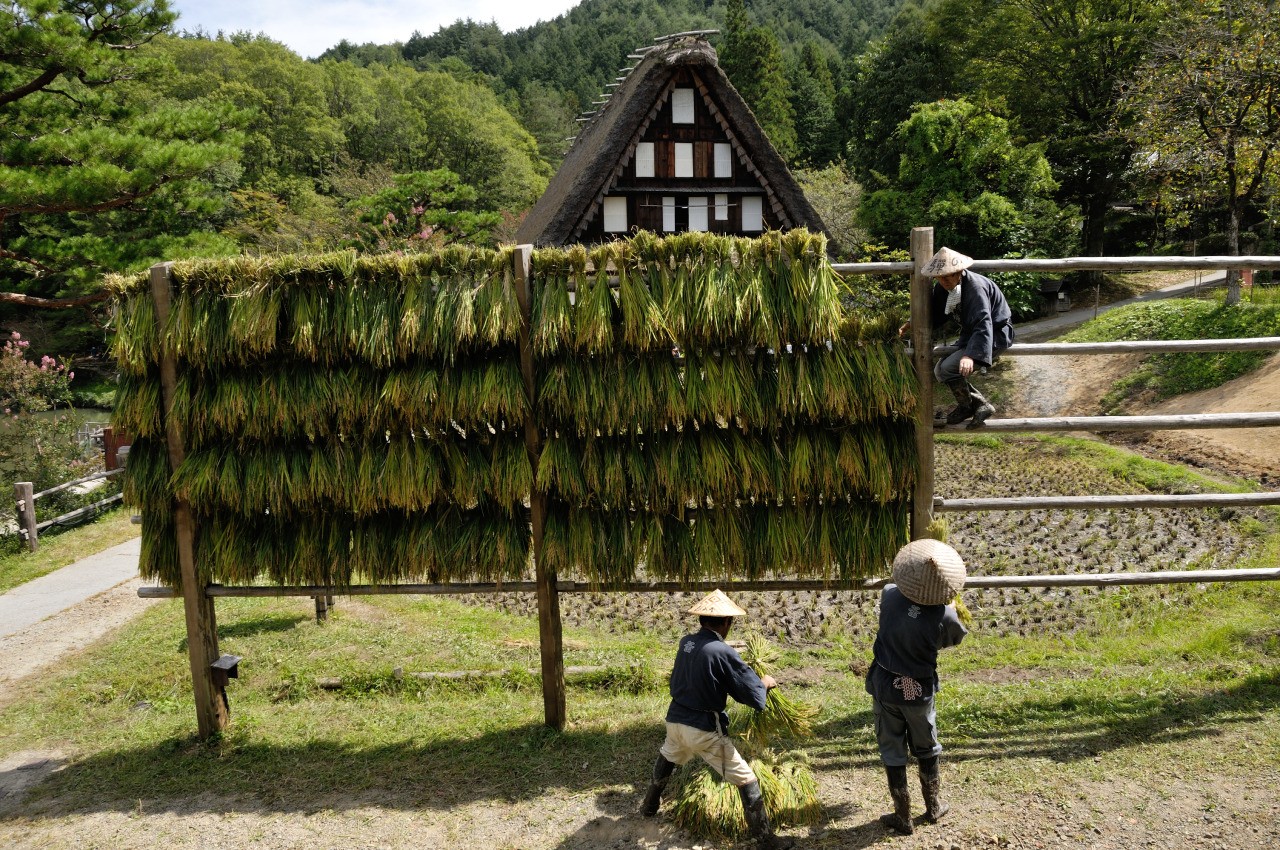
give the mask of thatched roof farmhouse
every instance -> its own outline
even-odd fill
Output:
[[[649,49],[581,128],[556,175],[517,233],[517,241],[543,246],[601,242],[640,229],[663,233],[697,230],[754,236],[765,229],[826,229],[753,114],[718,65],[716,52],[700,33],[670,35]]]

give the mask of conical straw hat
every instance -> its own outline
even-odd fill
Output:
[[[893,565],[893,579],[902,593],[913,602],[923,605],[935,605],[948,603],[963,589],[966,575],[965,564],[957,552],[951,547],[937,540],[927,538],[913,541],[902,548],[896,555]]]
[[[925,276],[935,277],[961,271],[970,267],[974,259],[943,246],[934,256],[921,272]]]
[[[688,610],[688,613],[702,616],[721,617],[730,617],[745,616],[746,612],[734,603],[720,590],[716,589]]]

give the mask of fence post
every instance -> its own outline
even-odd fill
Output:
[[[181,572],[181,587],[184,603],[189,655],[199,735],[203,740],[223,730],[228,726],[228,710],[225,688],[215,681],[211,665],[220,658],[213,600],[205,594],[205,585],[199,581],[194,552],[194,522],[189,503],[182,499],[174,499],[176,540]],[[161,381],[163,393],[164,417],[170,468],[177,470],[185,455],[181,425],[172,414],[176,384],[176,359],[166,346],[161,335]],[[171,262],[153,265],[149,271],[157,325],[163,328],[170,313],[172,290]]]
[[[933,255],[933,227],[918,227],[912,229],[910,247],[914,269],[911,279],[911,313],[913,364],[919,385],[918,417],[915,432],[919,469],[913,492],[910,533],[913,540],[926,536],[931,522],[934,495],[933,367],[932,363],[933,331],[931,320],[931,279],[921,273]]]
[[[20,482],[15,484],[16,510],[19,529],[26,535],[26,544],[29,551],[33,553],[38,550],[38,536],[33,485],[32,482]]]
[[[520,345],[522,373],[528,410],[525,421],[525,442],[534,482],[530,498],[533,552],[536,576],[545,724],[562,731],[566,724],[566,700],[564,674],[562,629],[556,574],[544,561],[544,532],[547,500],[537,481],[542,442],[535,413],[536,387],[531,325],[532,292],[531,269],[532,245],[517,245],[514,254],[514,280],[515,292],[522,311],[522,323]]]

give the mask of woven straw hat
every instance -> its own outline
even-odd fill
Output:
[[[973,263],[973,259],[967,256],[943,246],[934,256],[921,272],[925,276],[936,277],[962,271],[970,267]]]
[[[716,589],[688,610],[688,613],[702,616],[721,617],[728,617],[745,616],[746,612],[734,603],[720,590]]]
[[[913,541],[898,551],[893,564],[893,579],[902,593],[913,602],[923,605],[947,604],[963,589],[966,575],[965,564],[957,552],[949,546],[937,540],[925,538]]]

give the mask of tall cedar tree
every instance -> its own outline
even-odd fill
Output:
[[[1079,206],[1083,217],[1082,248],[1085,255],[1100,256],[1105,252],[1105,226],[1108,209],[1123,190],[1134,149],[1133,143],[1114,130],[1120,118],[1121,83],[1130,77],[1142,61],[1148,40],[1168,4],[1163,0],[943,0],[932,19],[940,40],[950,44],[961,73],[974,91],[1006,102],[1028,142],[1047,142],[1046,152],[1061,185],[1059,200]]]
[[[725,17],[725,39],[720,55],[720,64],[729,79],[751,109],[775,148],[786,160],[793,160],[798,152],[794,113],[789,98],[789,86],[784,70],[780,45],[770,30],[752,25],[741,0],[730,0]]]
[[[176,19],[166,0],[10,0],[0,6],[0,289],[0,300],[42,307],[73,307],[107,299],[108,294],[97,287],[97,274],[115,269],[111,260],[121,258],[120,230],[94,228],[94,222],[119,212],[160,204],[163,194],[235,158],[237,135],[229,126],[236,116],[229,108],[194,103],[178,105],[128,97],[133,80],[161,69],[158,58],[145,46]]]
[[[1192,200],[1225,204],[1227,251],[1238,256],[1241,213],[1261,195],[1274,192],[1280,171],[1280,4],[1271,0],[1223,0],[1212,3],[1191,3],[1166,23],[1148,58],[1125,95],[1133,120],[1128,137],[1148,152],[1146,171],[1155,181],[1158,193],[1174,203]],[[1228,303],[1235,304],[1240,296],[1238,272],[1231,271],[1228,280]]]

